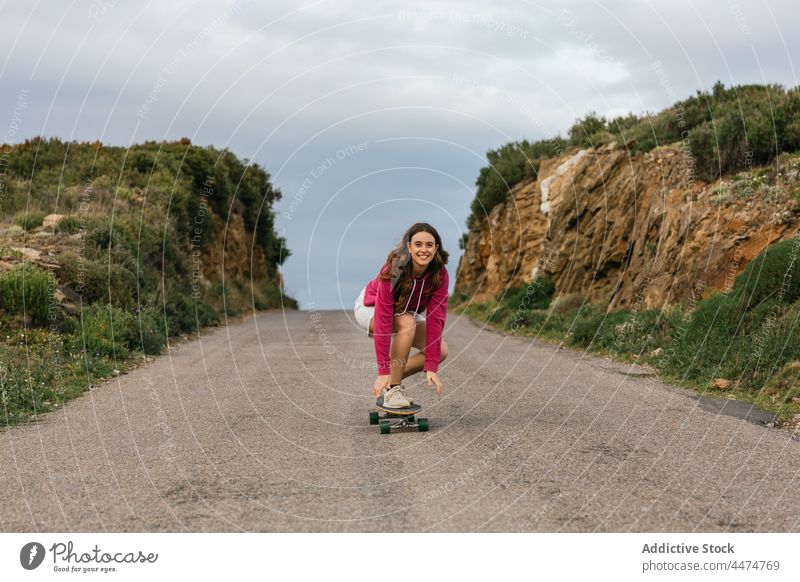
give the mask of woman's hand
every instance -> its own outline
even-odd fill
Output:
[[[374,397],[379,398],[384,389],[389,388],[390,384],[391,375],[379,375],[376,380],[374,386]]]
[[[433,381],[436,386],[436,394],[440,396],[443,391],[443,385],[437,373],[430,371],[426,371],[427,378],[427,382],[429,387]]]

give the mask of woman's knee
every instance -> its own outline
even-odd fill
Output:
[[[404,314],[395,316],[394,320],[395,326],[395,332],[400,335],[409,336],[413,340],[416,330],[416,322],[414,316],[411,314]]]
[[[441,344],[440,353],[440,360],[444,361],[448,355],[448,346],[445,340],[442,340]]]

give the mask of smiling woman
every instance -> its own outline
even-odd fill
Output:
[[[374,386],[374,395],[378,398],[385,389],[383,406],[387,408],[407,408],[413,403],[402,385],[402,379],[425,370],[428,384],[435,384],[438,395],[442,393],[443,385],[438,375],[438,364],[447,357],[447,345],[442,336],[447,312],[449,277],[446,267],[449,253],[442,248],[441,239],[435,228],[426,223],[416,223],[405,232],[400,243],[389,254],[379,274],[364,287],[356,300],[354,309],[356,321],[374,340],[379,373]],[[420,351],[409,358],[411,347],[415,347]]]

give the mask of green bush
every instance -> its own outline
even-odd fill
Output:
[[[213,307],[202,301],[193,300],[193,302],[197,311],[197,319],[200,326],[206,326],[219,324],[220,319],[220,315]]]
[[[511,331],[526,330],[533,334],[540,336],[563,337],[566,333],[569,326],[569,320],[561,315],[548,310],[540,309],[531,309],[511,314],[507,317],[504,326]]]
[[[621,323],[615,326],[610,342],[609,348],[619,353],[648,355],[661,346],[668,345],[680,319],[675,317],[675,311],[653,309],[636,312],[628,312]]]
[[[476,218],[488,215],[492,208],[505,200],[511,188],[526,178],[535,178],[538,172],[540,160],[563,154],[567,142],[563,139],[559,137],[548,140],[543,140],[531,143],[526,140],[507,144],[496,150],[488,150],[487,155],[488,165],[480,170],[476,183],[477,188],[476,196],[471,205],[471,213],[467,220],[467,226],[471,228]]]
[[[0,305],[9,315],[27,315],[33,325],[44,325],[48,322],[51,308],[55,306],[54,295],[56,287],[55,277],[50,272],[42,271],[29,263],[25,263],[15,267],[0,277]]]
[[[556,313],[563,315],[569,315],[575,313],[584,305],[589,302],[584,294],[576,293],[571,293],[558,296],[553,304],[552,310]]]
[[[735,281],[734,290],[746,305],[756,305],[769,298],[786,303],[793,303],[800,298],[800,237],[795,237],[771,245],[749,263]]]
[[[136,275],[125,267],[115,264],[102,263],[99,261],[79,256],[73,253],[65,253],[58,258],[63,270],[62,275],[63,282],[80,294],[84,305],[100,302],[100,303],[111,302],[114,306],[126,309],[134,307],[137,303],[137,282]]]
[[[669,352],[667,364],[671,369],[681,371],[686,378],[699,378],[707,375],[709,370],[716,369],[727,356],[741,319],[741,308],[734,295],[720,293],[700,302],[685,324]]]
[[[39,211],[33,211],[27,212],[28,211],[17,214],[14,218],[14,223],[22,228],[26,231],[42,226],[46,213]]]
[[[78,347],[84,347],[89,356],[111,358],[123,358],[128,356],[128,351],[132,345],[136,345],[139,338],[139,330],[134,315],[115,306],[96,303],[84,308],[81,312],[81,327],[78,339]]]
[[[601,116],[597,116],[596,112],[591,112],[582,119],[577,120],[570,128],[568,132],[570,143],[584,147],[590,147],[598,145],[604,141],[603,138],[607,130],[608,124],[605,118]]]
[[[166,316],[168,335],[176,335],[182,333],[190,333],[198,330],[198,328],[218,323],[219,315],[214,308],[202,301],[195,300],[180,291],[170,291],[165,304],[164,312]]]
[[[800,398],[800,362],[794,361],[786,364],[770,378],[764,387],[762,397],[768,399],[768,403],[792,404],[795,398]]]
[[[571,344],[592,349],[614,349],[614,336],[617,327],[624,322],[627,314],[623,312],[603,312],[591,312],[584,316],[577,317],[572,323]]]
[[[166,342],[166,338],[163,320],[163,315],[152,308],[145,308],[140,311],[136,317],[135,325],[135,336],[132,340],[129,346],[132,349],[137,349],[148,355],[159,355]]]
[[[789,308],[776,302],[772,308],[762,320],[762,325],[751,334],[742,336],[743,349],[740,357],[733,359],[740,364],[736,371],[755,387],[761,387],[788,362],[800,359],[800,302]]]
[[[503,299],[503,304],[508,310],[515,311],[521,311],[527,309],[547,309],[553,296],[555,289],[555,283],[549,277],[538,277],[522,286],[517,286],[508,288]]]
[[[81,231],[81,223],[79,219],[73,216],[66,216],[57,223],[55,227],[55,233],[60,234],[73,234]]]

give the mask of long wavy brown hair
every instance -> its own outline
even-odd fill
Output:
[[[394,296],[394,307],[397,312],[404,308],[410,296],[413,285],[413,265],[408,247],[414,235],[420,232],[430,233],[434,237],[437,249],[426,271],[429,276],[422,294],[427,300],[433,291],[438,288],[443,277],[442,272],[448,261],[449,253],[443,249],[441,238],[436,229],[428,223],[415,223],[404,234],[400,242],[389,253],[380,273],[380,279],[391,279]]]

